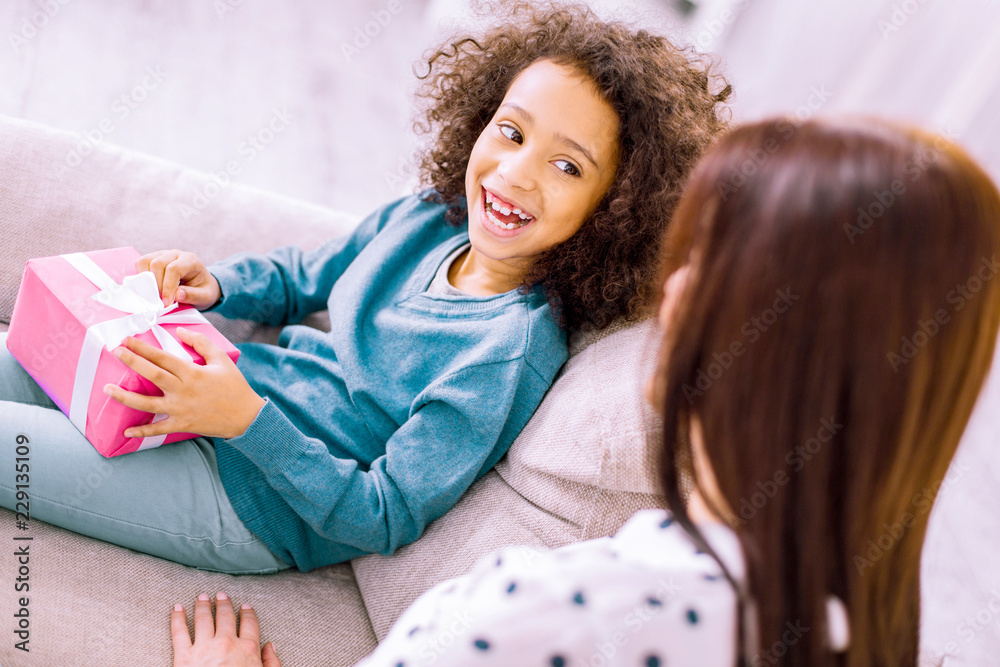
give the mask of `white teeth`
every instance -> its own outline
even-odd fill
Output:
[[[503,223],[498,219],[487,209],[486,213],[491,222],[497,226],[504,229],[510,230],[514,229],[520,225],[513,223]]]
[[[500,203],[500,200],[488,191],[485,191],[486,207],[488,213],[490,209],[506,215],[515,214],[523,221],[530,221],[534,217],[518,208],[510,208]],[[503,223],[493,217],[494,222],[499,226],[508,229],[512,229],[518,226],[516,223]]]

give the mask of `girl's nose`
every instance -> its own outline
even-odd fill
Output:
[[[537,172],[539,160],[529,150],[523,149],[506,154],[499,162],[497,171],[500,176],[509,187],[529,191],[536,187],[538,176]]]

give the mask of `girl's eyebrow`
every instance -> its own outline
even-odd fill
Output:
[[[554,136],[559,141],[572,147],[584,155],[598,170],[599,166],[590,151],[572,139],[558,132]],[[527,110],[512,102],[504,102],[498,109],[509,108],[520,115],[530,124],[534,124],[534,118]]]

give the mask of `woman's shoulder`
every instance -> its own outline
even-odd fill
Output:
[[[484,664],[558,664],[546,661],[553,656],[563,657],[563,664],[596,664],[600,655],[603,664],[732,665],[735,659],[737,596],[714,559],[702,553],[665,511],[640,511],[613,537],[588,541],[547,552],[512,546],[478,563],[466,577],[440,586],[435,595],[439,609],[448,610],[431,623],[440,624],[457,608],[474,609],[477,621],[471,625],[468,646],[446,664],[462,664],[462,658],[483,658],[483,650],[493,654]]]

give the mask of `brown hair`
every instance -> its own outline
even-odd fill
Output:
[[[743,656],[754,664],[768,663],[763,651],[789,665],[914,666],[918,652],[920,558],[931,504],[945,476],[992,359],[1000,320],[1000,280],[996,279],[1000,234],[1000,195],[988,176],[959,147],[928,133],[864,119],[816,120],[797,125],[779,118],[743,127],[724,137],[697,168],[671,225],[666,270],[690,263],[690,275],[664,343],[657,391],[664,407],[663,475],[668,501],[696,541],[704,543],[684,508],[684,490],[697,482],[688,435],[693,422],[702,429],[704,448],[730,513],[720,510],[739,536],[747,562],[747,595],[755,605],[756,636],[762,653]],[[851,641],[846,657],[832,654],[826,643],[826,598],[837,595],[848,609]],[[781,638],[787,622],[813,629],[793,645]]]
[[[452,205],[447,216],[452,225],[466,222],[465,173],[472,147],[502,101],[513,79],[532,63],[544,58],[576,68],[593,80],[604,98],[620,116],[620,161],[613,184],[589,220],[571,239],[539,256],[522,287],[542,286],[564,324],[575,330],[586,324],[602,328],[621,315],[633,319],[643,314],[654,295],[659,243],[690,169],[724,126],[721,104],[731,91],[723,80],[712,93],[710,64],[697,54],[674,47],[666,38],[622,24],[600,21],[585,5],[536,7],[527,3],[493,8],[502,13],[499,25],[480,36],[455,39],[427,57],[428,72],[419,94],[427,105],[424,120],[416,125],[417,132],[431,133],[436,139],[421,159],[421,180],[434,188],[432,200]]]

